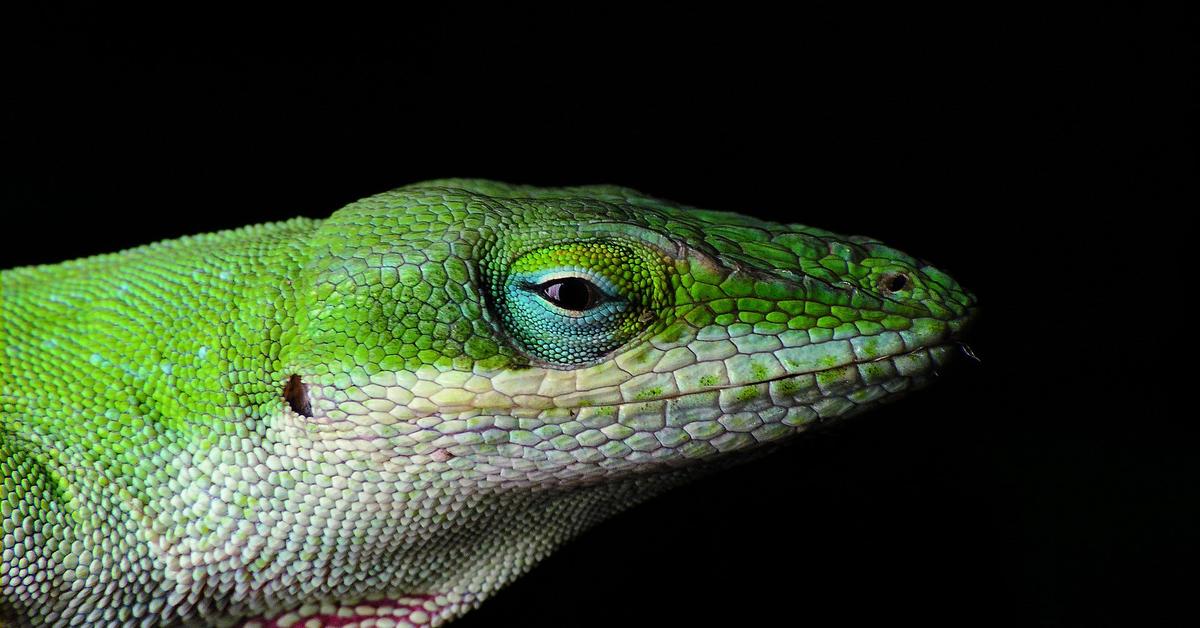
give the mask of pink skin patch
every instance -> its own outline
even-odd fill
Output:
[[[416,626],[427,625],[438,610],[434,595],[414,595],[396,599],[364,600],[354,604],[334,604],[338,608],[333,612],[329,612],[329,604],[321,604],[315,612],[305,615],[295,610],[268,618],[264,617],[248,620],[242,624],[243,628],[285,628],[289,626],[300,627],[315,619],[324,627],[341,627],[366,621],[387,618],[397,622],[404,621]],[[365,614],[363,609],[371,609]]]

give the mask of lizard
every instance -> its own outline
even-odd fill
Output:
[[[187,237],[62,263],[4,270],[0,276],[0,534],[0,621],[19,625],[216,626],[439,625],[468,612],[566,541],[604,518],[691,479],[772,449],[810,427],[863,411],[933,382],[976,313],[976,299],[944,271],[874,239],[685,206],[612,185],[543,188],[472,179],[444,179],[413,184],[353,202],[322,220],[303,218]]]

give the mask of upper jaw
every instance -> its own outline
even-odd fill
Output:
[[[903,373],[917,373],[932,359],[930,370],[949,360],[974,315],[973,310],[953,320],[917,319],[908,329],[814,342],[803,329],[774,335],[698,334],[687,339],[675,349],[644,344],[642,355],[631,354],[587,368],[570,371],[532,368],[524,370],[468,373],[442,372],[382,373],[367,385],[340,394],[329,382],[315,382],[305,387],[312,411],[307,423],[350,418],[336,410],[353,408],[370,413],[383,423],[407,422],[434,415],[510,414],[527,418],[548,417],[556,412],[601,407],[614,407],[669,400],[696,393],[726,394],[750,386],[767,386],[795,378],[820,376],[826,382],[838,369],[857,368],[864,383],[871,383],[884,362],[895,363]],[[338,397],[347,396],[352,402],[348,408]],[[681,353],[690,359],[680,361],[672,357]]]

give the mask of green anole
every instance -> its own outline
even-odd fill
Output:
[[[828,420],[857,413],[933,379],[974,313],[974,298],[939,269],[874,240],[675,205],[620,187],[533,188],[479,180],[442,180],[413,185],[357,201],[324,220],[301,219],[185,238],[55,265],[12,269],[0,274],[0,461],[2,545],[0,619],[32,625],[414,625],[443,623],[471,609],[566,540],[598,521],[683,481]]]

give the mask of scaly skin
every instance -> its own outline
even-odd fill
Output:
[[[355,202],[323,221],[302,219],[186,238],[61,264],[4,271],[0,291],[0,454],[3,549],[0,619],[32,625],[345,624],[364,618],[438,624],[466,612],[587,526],[656,493],[828,419],[850,415],[930,381],[972,313],[972,298],[943,272],[873,240],[682,207],[612,186],[544,189],[473,180],[444,180],[410,186]]]

